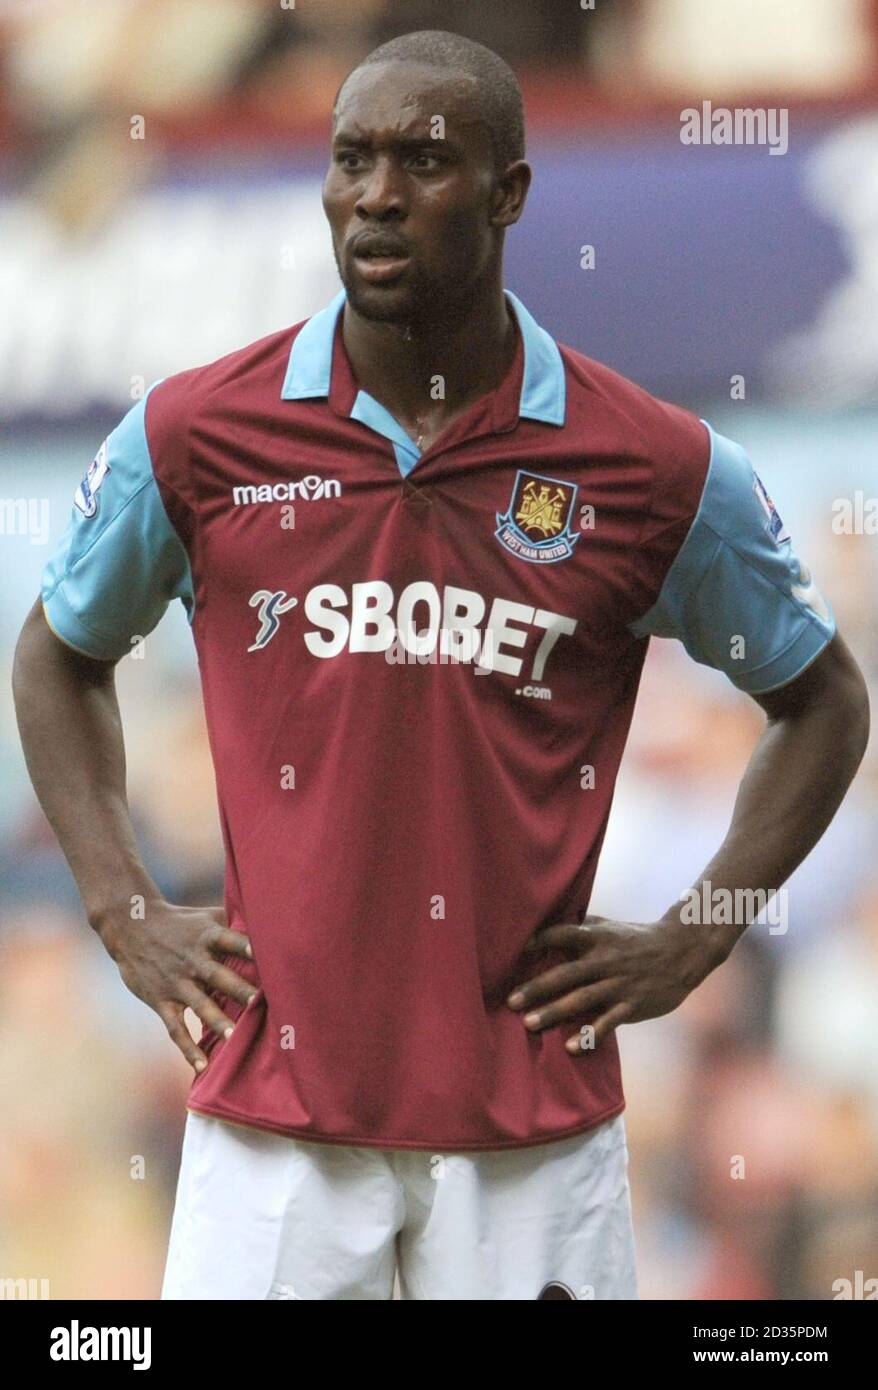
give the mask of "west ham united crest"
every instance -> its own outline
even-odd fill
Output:
[[[520,559],[536,563],[552,563],[569,558],[580,535],[570,530],[577,493],[576,485],[541,475],[518,470],[508,509],[504,514],[496,513],[497,528],[494,535],[504,547]]]

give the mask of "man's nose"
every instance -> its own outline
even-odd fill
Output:
[[[362,217],[379,219],[396,216],[403,216],[405,212],[405,196],[402,173],[392,159],[379,157],[364,178],[356,205],[356,212]]]

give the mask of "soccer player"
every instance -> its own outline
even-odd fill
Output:
[[[529,183],[520,93],[510,68],[483,46],[429,30],[383,44],[351,73],[337,97],[324,201],[343,290],[317,315],[208,365],[159,381],[108,437],[77,490],[71,523],[18,643],[15,682],[21,731],[33,782],[77,880],[88,916],[131,990],[156,1011],[194,1071],[163,1297],[173,1298],[389,1299],[397,1273],[403,1299],[636,1298],[617,1027],[669,1013],[729,954],[748,919],[687,921],[678,901],[658,921],[630,924],[589,915],[590,894],[649,636],[673,637],[761,704],[768,720],[742,782],[728,835],[694,886],[747,894],[778,889],[826,829],[863,755],[868,719],[863,679],[743,450],[699,420],[554,340],[502,282],[504,234],[522,215]],[[142,865],[129,818],[113,666],[152,630],[174,597],[185,603],[197,649],[227,859],[224,909],[170,904]],[[200,1043],[183,1024],[187,1006],[202,1022]]]

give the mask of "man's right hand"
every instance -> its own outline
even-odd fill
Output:
[[[248,937],[227,927],[223,907],[188,908],[153,899],[147,903],[144,920],[132,920],[127,911],[105,915],[94,926],[117,965],[127,988],[156,1012],[163,1021],[172,1040],[198,1073],[207,1066],[207,1058],[192,1038],[184,1021],[184,1009],[190,1007],[204,1025],[223,1037],[228,1037],[235,1027],[206,991],[217,991],[245,1007],[258,992],[255,986],[220,961],[227,955],[253,960]]]

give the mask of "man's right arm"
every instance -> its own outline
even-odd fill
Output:
[[[190,1007],[207,1027],[224,1036],[233,1025],[207,993],[214,990],[245,1006],[255,992],[254,986],[224,963],[224,957],[250,958],[248,938],[227,928],[222,908],[186,908],[168,903],[149,875],[138,852],[126,798],[124,743],[114,675],[116,662],[136,648],[157,625],[172,599],[179,598],[192,616],[195,599],[188,552],[167,512],[154,467],[147,410],[153,399],[151,388],[104,441],[75,493],[68,527],[43,571],[41,596],[25,622],[15,656],[14,690],[22,743],[35,790],[75,876],[88,918],[117,963],[126,986],[159,1013],[175,1043],[194,1067],[206,1061],[183,1023],[184,1008]]]

